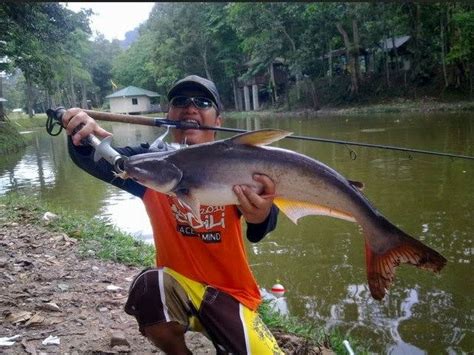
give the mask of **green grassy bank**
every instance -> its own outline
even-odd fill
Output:
[[[31,120],[27,115],[21,114],[10,114],[8,120],[9,121],[0,121],[0,154],[4,154],[17,151],[27,145],[29,141],[28,136],[20,134],[19,132],[39,128],[44,128],[46,123],[46,114],[35,115]]]
[[[0,225],[6,222],[27,223],[35,225],[42,225],[50,231],[66,233],[70,237],[77,239],[81,255],[86,258],[98,258],[106,260],[111,260],[129,265],[146,267],[154,264],[154,247],[137,240],[116,228],[106,221],[87,217],[76,212],[62,209],[58,211],[34,197],[16,193],[10,193],[0,197]],[[345,338],[337,332],[329,334],[322,329],[291,316],[284,316],[274,312],[268,303],[263,303],[260,308],[260,312],[265,323],[274,331],[292,334],[302,337],[310,343],[318,344],[331,349],[338,354],[347,354],[342,342]],[[42,219],[47,211],[54,213],[57,217],[47,222]],[[360,354],[362,349],[355,340],[348,338],[352,346]]]
[[[5,122],[1,121],[0,124],[0,154],[4,154],[16,151],[20,149],[26,145],[26,141],[23,137],[13,125],[9,122]]]

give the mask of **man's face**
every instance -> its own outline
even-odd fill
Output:
[[[200,125],[215,126],[221,126],[221,117],[217,112],[214,106],[208,109],[198,109],[192,102],[189,105],[183,108],[174,107],[170,104],[168,115],[169,120],[184,121],[188,120],[195,121]],[[214,141],[215,132],[211,130],[186,130],[172,129],[173,141],[177,143],[185,143],[190,145]],[[206,97],[206,94],[202,91],[198,89],[184,89],[179,92],[177,96],[198,97]]]

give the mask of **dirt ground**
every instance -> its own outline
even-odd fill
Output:
[[[0,221],[0,344],[8,340],[3,338],[17,337],[10,340],[15,343],[11,345],[0,345],[0,354],[49,354],[53,353],[70,354],[96,353],[103,354],[128,353],[138,354],[161,353],[139,333],[135,319],[124,312],[123,307],[126,301],[129,284],[134,276],[139,272],[139,268],[95,259],[91,250],[91,257],[85,258],[81,257],[78,252],[77,240],[60,233],[53,233],[40,226],[4,221]],[[310,347],[303,340],[288,334],[275,333],[279,344],[289,354],[319,354],[323,351],[317,347]],[[210,341],[199,333],[187,332],[186,337],[188,346],[194,354],[215,354],[214,347]],[[47,344],[46,339],[59,342]],[[325,349],[324,354],[331,353]]]

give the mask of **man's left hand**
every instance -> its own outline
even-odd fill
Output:
[[[239,208],[247,222],[255,224],[261,223],[265,221],[269,214],[272,206],[275,195],[275,185],[269,177],[265,175],[255,174],[253,177],[255,181],[259,182],[263,185],[263,189],[261,195],[259,195],[253,191],[250,187],[243,185],[238,185],[234,186],[233,190],[239,201]]]

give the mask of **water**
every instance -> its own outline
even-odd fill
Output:
[[[394,285],[381,303],[370,298],[366,280],[363,238],[356,224],[325,217],[304,217],[296,227],[281,214],[277,229],[260,243],[248,245],[249,258],[260,286],[269,289],[278,279],[287,289],[286,307],[290,314],[300,316],[320,327],[334,328],[363,341],[372,351],[395,354],[452,353],[472,352],[474,348],[473,329],[473,294],[472,266],[474,218],[474,161],[355,147],[352,154],[346,146],[284,139],[275,145],[311,156],[336,169],[347,178],[364,182],[366,195],[383,214],[396,225],[440,252],[449,262],[440,275],[406,266],[398,268]],[[65,136],[51,137],[41,130],[33,132],[33,144],[20,153],[0,157],[0,195],[12,190],[27,190],[58,207],[66,206],[94,216],[107,217],[118,226],[144,240],[151,241],[151,230],[144,209],[139,200],[82,172],[68,159]],[[384,115],[341,117],[224,120],[226,126],[251,129],[273,127],[289,130],[296,134],[417,148],[474,155],[474,121],[468,114]],[[161,130],[122,124],[107,126],[114,134],[114,143],[122,145],[153,140]]]

